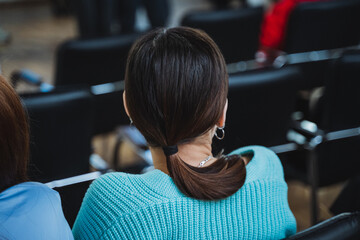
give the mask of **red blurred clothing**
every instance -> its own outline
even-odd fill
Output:
[[[311,2],[322,1],[320,0],[281,0],[272,6],[271,6],[269,10],[265,13],[264,19],[261,27],[260,40],[260,51],[262,50],[267,52],[271,49],[276,50],[283,50],[288,20],[290,15],[292,11],[296,6],[297,4],[305,2]]]

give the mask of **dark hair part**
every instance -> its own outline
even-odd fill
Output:
[[[22,105],[19,97],[10,84],[6,81],[4,77],[0,76],[0,192],[12,186],[22,182],[27,181],[27,166],[29,154],[29,133],[27,117]]]
[[[129,54],[125,79],[126,101],[129,112],[134,124],[145,137],[151,147],[156,147],[178,145],[189,142],[213,129],[221,117],[227,100],[228,84],[228,76],[224,59],[220,51],[212,39],[204,31],[183,27],[167,29],[157,29],[140,38],[133,46]],[[167,167],[170,175],[179,189],[188,196],[198,199],[211,200],[225,198],[233,194],[244,184],[246,173],[244,161],[238,155],[230,156],[222,156],[215,162],[208,167],[198,168],[189,165],[182,161],[178,153],[167,157]]]

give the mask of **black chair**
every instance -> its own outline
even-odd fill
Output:
[[[331,218],[316,225],[298,233],[290,237],[286,238],[286,240],[356,240],[360,239],[360,212],[354,212],[352,213],[344,213]]]
[[[261,24],[263,17],[263,8],[244,8],[246,9],[227,10],[223,10],[208,12],[195,12],[187,14],[182,20],[181,25],[201,29],[203,30],[211,36],[217,44],[221,50],[227,63],[231,63],[255,58],[255,54],[259,45],[259,36]]]
[[[357,45],[360,43],[360,0],[331,0],[327,1],[322,1],[307,3],[302,3],[297,6],[292,13],[289,20],[285,41],[284,51],[288,53],[295,53],[312,51],[339,48]],[[316,62],[300,64],[304,74],[303,83],[303,89],[309,89],[323,85],[327,78],[329,77],[327,73],[330,71],[330,65],[331,61],[324,60]],[[317,58],[315,53],[313,59]]]
[[[259,70],[230,75],[229,82],[229,91],[228,96],[229,104],[225,128],[226,136],[222,141],[214,141],[214,148],[224,148],[226,153],[245,145],[263,145],[268,147],[287,143],[286,136],[290,126],[292,112],[294,111],[297,86],[301,73],[297,67],[287,67],[280,69],[269,69]]]
[[[299,4],[290,15],[285,41],[284,51],[288,53],[295,53],[312,51],[339,48],[358,45],[360,42],[360,19],[360,0],[331,0],[327,1],[323,1]],[[304,73],[303,88],[309,89],[323,85],[328,77],[327,73],[330,71],[330,61],[325,60],[317,62],[300,64]],[[313,58],[318,57],[314,54]]]
[[[285,42],[285,52],[290,53],[302,52],[337,48],[358,45],[360,41],[360,0],[331,0],[329,1],[323,1],[308,3],[302,3],[297,6],[291,14],[288,25]]]
[[[31,180],[35,181],[46,182],[89,172],[89,159],[91,152],[91,135],[93,123],[93,96],[87,88],[81,88],[79,89],[59,89],[53,92],[43,93],[24,94],[21,96],[29,117],[31,138],[30,149],[30,160],[29,175]]]
[[[332,63],[330,76],[325,83],[325,87],[324,94],[317,104],[316,110],[312,114],[312,119],[317,125],[325,133],[360,127],[360,113],[358,110],[360,107],[360,83],[358,80],[360,76],[360,50],[345,52],[343,56]],[[340,139],[325,143],[318,146],[316,151],[318,156],[319,172],[319,186],[324,186],[343,181],[360,172],[360,164],[355,157],[360,155],[360,137],[353,137],[355,138]]]
[[[331,76],[325,84],[325,89],[323,97],[320,101],[317,110],[321,113],[317,122],[320,128],[332,131],[355,127],[359,127],[360,123],[360,112],[356,110],[360,107],[360,82],[358,81],[360,76],[360,50],[351,50],[343,53],[341,57],[333,62],[332,67]]]
[[[320,116],[317,122],[316,122],[321,129],[327,132],[337,131],[351,128],[360,127],[360,112],[357,110],[360,109],[360,84],[359,80],[360,74],[360,51],[352,51],[344,53],[342,57],[335,61],[332,68],[332,76],[325,84],[325,90],[323,98],[319,103],[318,112],[320,112]],[[350,177],[360,173],[360,162],[356,159],[360,154],[360,137],[355,137],[342,142],[321,145],[318,149],[319,163],[319,182],[320,186],[334,183],[348,179]],[[339,167],[339,159],[341,159],[341,164]],[[332,145],[336,144],[336,148]]]
[[[297,161],[287,161],[283,163],[285,170],[289,177],[299,180],[312,185],[312,199],[313,222],[316,222],[318,209],[316,195],[318,187],[326,186],[344,181],[360,173],[360,162],[357,160],[360,155],[360,133],[358,129],[360,126],[360,114],[358,110],[360,107],[360,83],[358,79],[360,76],[360,50],[347,52],[340,58],[334,61],[332,65],[331,77],[326,81],[324,94],[317,104],[316,117],[312,117],[319,129],[314,131],[307,132],[308,136],[307,146],[308,162],[303,161],[304,157]]]
[[[124,79],[125,69],[127,56],[130,49],[135,40],[139,37],[139,34],[132,34],[115,37],[86,40],[71,40],[64,43],[58,48],[56,65],[55,86],[59,86],[81,84],[85,84],[92,86],[121,81]],[[122,97],[123,87],[121,83],[116,85],[110,84],[99,86],[95,98],[95,113],[94,134],[106,133],[114,129],[117,125],[124,124],[128,124],[128,119],[123,108]]]

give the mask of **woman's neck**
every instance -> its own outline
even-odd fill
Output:
[[[207,166],[217,160],[212,156],[212,146],[211,148],[212,140],[211,135],[206,134],[206,135],[200,137],[191,142],[183,144],[178,145],[178,154],[183,161],[191,166],[198,167],[201,162],[206,159],[210,156],[210,158],[204,166]],[[162,171],[168,175],[168,171],[166,162],[166,158],[162,149],[163,148],[150,148],[151,153],[153,158],[154,168]]]

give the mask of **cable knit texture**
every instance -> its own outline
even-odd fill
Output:
[[[276,154],[266,148],[258,146],[250,146],[236,150],[231,154],[242,154],[249,153],[253,154],[253,158],[246,167],[247,171],[246,181],[242,188],[233,195],[223,200],[211,201],[198,200],[187,197],[180,192],[170,177],[158,169],[145,174],[139,175],[120,173],[109,173],[94,181],[87,192],[84,199],[73,229],[74,239],[253,239],[280,239],[296,233],[296,221],[289,207],[287,199],[287,187],[284,177],[282,166]]]

